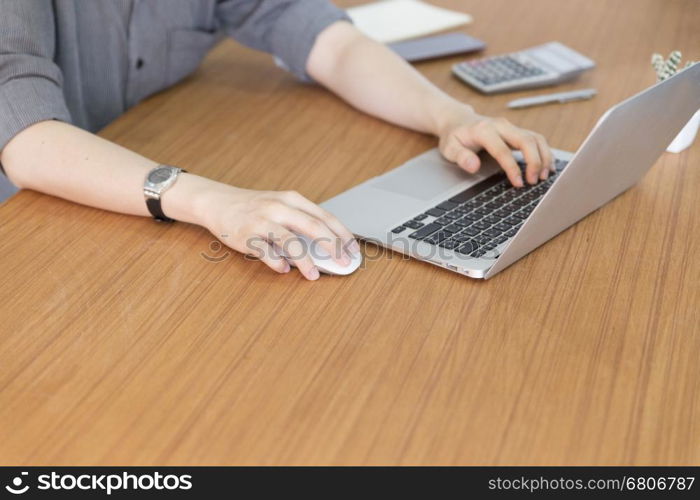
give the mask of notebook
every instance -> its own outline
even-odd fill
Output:
[[[382,43],[389,43],[427,35],[470,23],[473,19],[470,15],[434,6],[419,0],[384,0],[347,9],[348,14],[358,29],[371,38]]]

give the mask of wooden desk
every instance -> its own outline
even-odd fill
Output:
[[[380,254],[369,246],[366,268],[349,277],[307,282],[296,273],[280,276],[235,254],[213,264],[200,254],[225,257],[209,248],[213,238],[203,229],[183,224],[165,225],[83,207],[32,192],[22,192],[0,208],[0,464],[698,464],[700,460],[700,263],[700,167],[700,143],[681,155],[664,154],[649,174],[634,188],[488,282],[474,281],[420,262]],[[227,42],[215,49],[199,72],[182,85],[148,100],[105,129],[102,135],[154,158],[251,189],[297,189],[316,201],[324,200],[433,146],[434,139],[391,126],[354,111],[320,88],[300,84],[274,66],[268,57]],[[488,114],[502,114],[518,124],[544,132],[554,146],[574,151],[606,108],[653,83],[649,54],[679,48],[689,57],[700,58],[700,3],[694,0],[582,1],[435,1],[461,7],[476,19],[465,31],[488,41],[491,54],[559,39],[597,60],[598,68],[562,89],[596,87],[601,93],[592,101],[506,112],[504,104],[515,96],[482,97],[449,76],[450,58],[418,66],[436,84]]]

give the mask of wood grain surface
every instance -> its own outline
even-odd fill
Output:
[[[665,154],[638,185],[489,281],[477,281],[367,246],[365,268],[348,277],[306,282],[295,272],[282,276],[219,247],[203,228],[107,213],[25,190],[0,207],[0,464],[172,464],[700,464],[700,196],[700,144],[696,144],[680,155]],[[225,41],[213,51],[199,71],[185,82],[147,100],[106,128],[101,135],[153,158],[235,185],[263,189],[295,189],[320,202],[435,145],[434,138],[403,130],[356,112],[321,88],[300,83],[273,65],[270,57]],[[655,82],[649,63],[651,53],[681,49],[688,58],[700,59],[700,2],[693,0],[500,0],[434,1],[472,13],[475,22],[461,30],[488,42],[488,55],[558,39],[593,58],[598,67],[557,90],[596,87],[600,94],[590,101],[513,111],[504,109],[508,100],[549,90],[483,97],[455,80],[448,69],[459,57],[418,64],[418,68],[437,85],[486,114],[503,115],[519,125],[543,132],[555,147],[574,151],[606,108]]]

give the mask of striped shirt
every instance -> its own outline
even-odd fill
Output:
[[[248,46],[273,54],[279,64],[301,79],[309,79],[305,69],[308,55],[318,34],[334,21],[349,19],[344,12],[325,0],[0,0],[0,150],[21,130],[40,121],[54,119],[68,122],[90,131],[98,130],[146,97],[176,83],[195,70],[208,51],[222,35],[227,35]]]

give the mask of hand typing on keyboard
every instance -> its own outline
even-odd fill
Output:
[[[440,129],[439,140],[439,148],[444,157],[470,173],[476,173],[480,167],[480,160],[477,154],[480,150],[486,150],[500,165],[505,172],[511,184],[516,187],[524,187],[524,182],[521,171],[511,153],[511,149],[520,149],[526,161],[525,178],[529,184],[536,184],[538,179],[545,180],[554,169],[553,156],[545,138],[540,134],[517,127],[504,118],[492,118],[478,115],[468,106],[453,110]]]
[[[513,188],[502,174],[492,176],[463,191],[392,229],[392,233],[406,235],[415,240],[420,240],[475,258],[495,259],[499,257],[500,251],[517,232],[535,208],[559,174],[567,166],[566,162],[557,158],[554,162],[555,168],[551,176],[536,186],[527,186],[522,189]],[[522,170],[526,166],[520,162],[517,167]]]
[[[449,96],[433,85],[390,49],[365,36],[349,23],[339,22],[329,27],[319,36],[307,63],[308,75],[359,109],[395,124],[418,131],[430,133],[439,138],[439,147],[444,157],[471,173],[479,171],[480,163],[477,153],[483,149],[490,153],[500,164],[514,186],[524,187],[523,178],[511,154],[511,149],[521,150],[527,163],[525,178],[529,184],[536,184],[538,178],[545,180],[552,165],[552,154],[543,136],[520,128],[501,118],[494,119],[477,114],[472,107]]]

